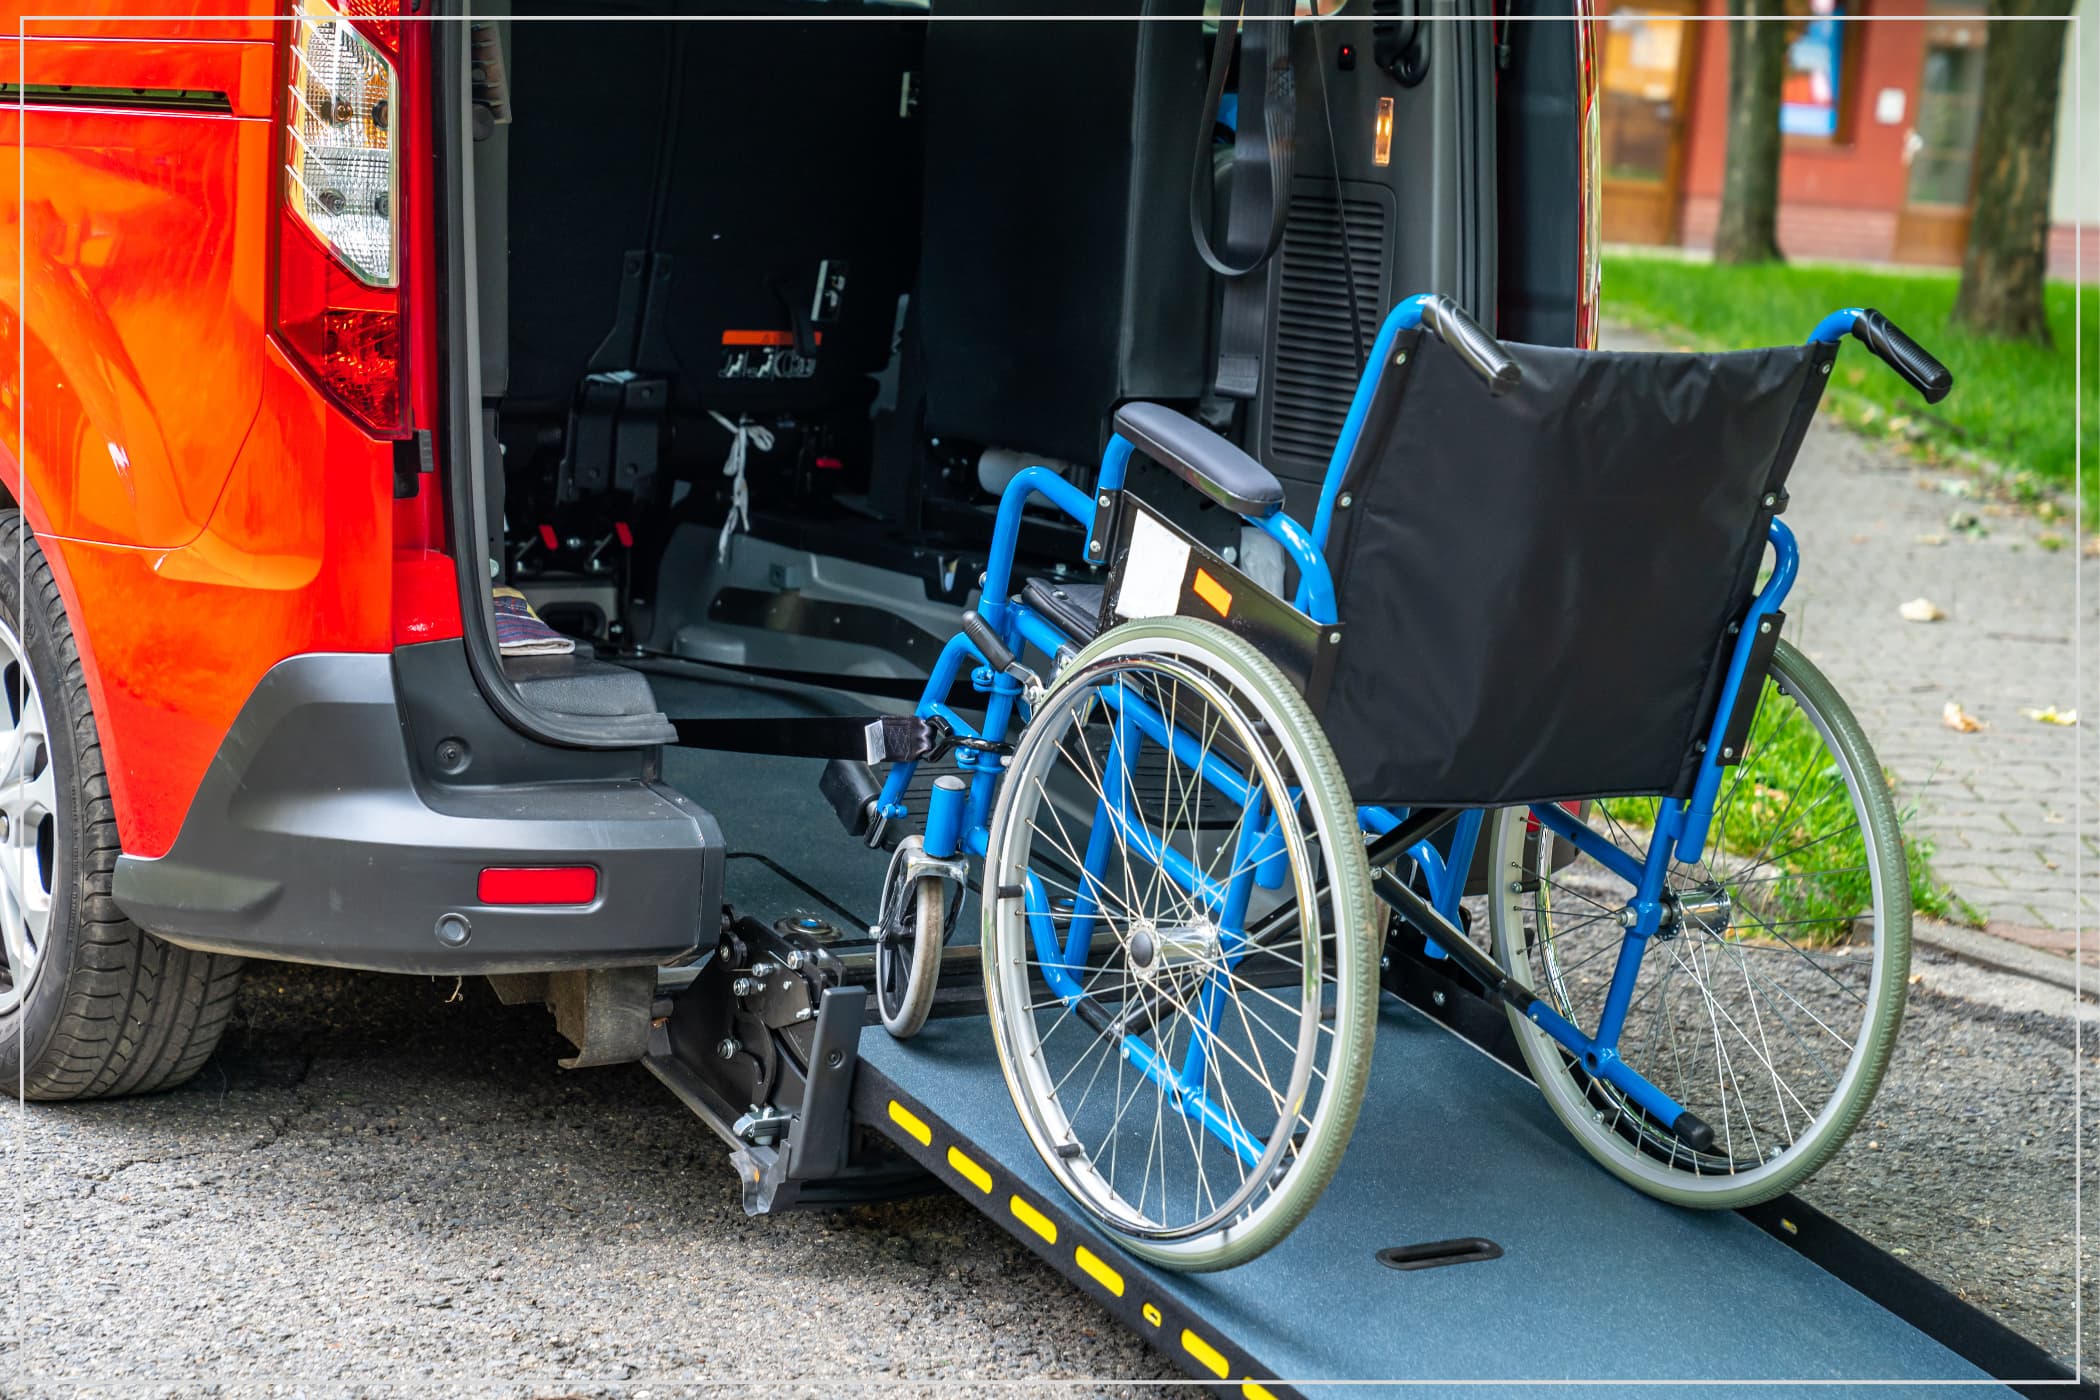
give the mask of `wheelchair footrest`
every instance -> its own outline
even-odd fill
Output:
[[[819,779],[819,788],[848,835],[858,838],[866,838],[876,825],[880,786],[868,764],[851,759],[834,758],[825,767]]]

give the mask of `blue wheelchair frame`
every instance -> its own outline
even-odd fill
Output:
[[[1775,563],[1744,618],[1689,799],[1662,802],[1645,861],[1619,848],[1560,805],[1533,805],[1530,817],[1624,880],[1634,892],[1624,914],[1625,934],[1595,1034],[1588,1034],[1535,999],[1524,1008],[1527,1016],[1599,1079],[1613,1086],[1663,1126],[1676,1124],[1685,1109],[1619,1058],[1618,1044],[1647,946],[1666,918],[1665,879],[1672,860],[1695,862],[1706,847],[1724,769],[1723,742],[1761,627],[1785,600],[1798,575],[1799,553],[1792,531],[1775,518],[1768,534]],[[1260,786],[1181,732],[1137,695],[1104,695],[1114,714],[1103,795],[1096,812],[1066,940],[1057,940],[1050,901],[1036,873],[1028,872],[1023,894],[1032,943],[1049,988],[1068,1005],[1078,1002],[1098,906],[1092,891],[1106,871],[1112,833],[1214,913],[1230,966],[1246,956],[1244,917],[1255,886],[1276,889],[1286,874],[1276,814],[1242,822],[1231,880],[1221,889],[1187,857],[1151,836],[1120,779],[1145,743],[1160,745],[1242,807],[1260,800]],[[966,743],[956,751],[965,786],[932,788],[926,813],[925,850],[939,858],[987,854],[990,815],[1004,767],[1000,751],[1024,706],[1021,683],[995,667],[960,631],[943,647],[915,713],[943,721]],[[1042,465],[1023,468],[1003,490],[977,611],[1017,655],[1023,642],[1052,658],[1076,643],[1052,621],[1010,594],[1022,512],[1039,495],[1087,529],[1087,558],[1098,558],[1095,525],[1125,481],[1134,446],[1118,434],[1110,440],[1091,496]],[[1397,337],[1422,325],[1425,295],[1401,301],[1384,320],[1331,458],[1310,532],[1280,510],[1241,519],[1280,544],[1300,571],[1293,606],[1319,623],[1337,622],[1335,586],[1324,552],[1344,474]],[[1261,1160],[1262,1145],[1203,1093],[1208,1052],[1221,1004],[1215,977],[1200,994],[1184,1063],[1174,1067],[1135,1033],[1122,1036],[1125,1059],[1251,1168]],[[1427,839],[1409,848],[1434,910],[1454,927],[1486,813],[1472,809],[1455,818],[1448,857]],[[877,809],[884,822],[908,818],[904,796],[917,764],[899,763],[887,774]],[[982,728],[973,726],[947,702],[967,663],[970,687],[986,697]],[[1822,319],[1809,340],[1832,345],[1854,331],[1860,308],[1847,308]],[[1409,815],[1405,809],[1359,807],[1362,829],[1376,837],[1396,830]],[[1431,956],[1450,956],[1430,940]]]

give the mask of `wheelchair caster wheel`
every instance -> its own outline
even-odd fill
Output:
[[[876,1004],[886,1031],[903,1040],[919,1033],[928,1018],[937,987],[943,946],[961,901],[961,886],[952,863],[932,860],[924,854],[922,839],[916,835],[904,839],[894,854],[885,881],[880,920],[874,929]]]

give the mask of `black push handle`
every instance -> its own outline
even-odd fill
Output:
[[[1482,327],[1447,295],[1424,297],[1420,303],[1421,319],[1485,381],[1491,393],[1498,394],[1522,381],[1522,369],[1497,339]]]
[[[1915,389],[1928,404],[1936,404],[1946,397],[1953,387],[1953,378],[1950,371],[1883,314],[1870,307],[1857,312],[1853,329],[1856,336]]]

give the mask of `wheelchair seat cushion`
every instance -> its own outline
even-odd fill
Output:
[[[1036,578],[1024,582],[1021,601],[1037,612],[1047,617],[1070,636],[1074,642],[1082,645],[1099,633],[1105,585]]]
[[[1688,793],[1713,718],[1738,622],[1750,601],[1788,469],[1813,415],[1835,348],[1815,345],[1721,354],[1604,353],[1511,344],[1523,383],[1497,397],[1434,336],[1404,333],[1382,369],[1362,429],[1347,460],[1328,548],[1344,636],[1322,716],[1357,801],[1416,806],[1482,806],[1639,793]]]

